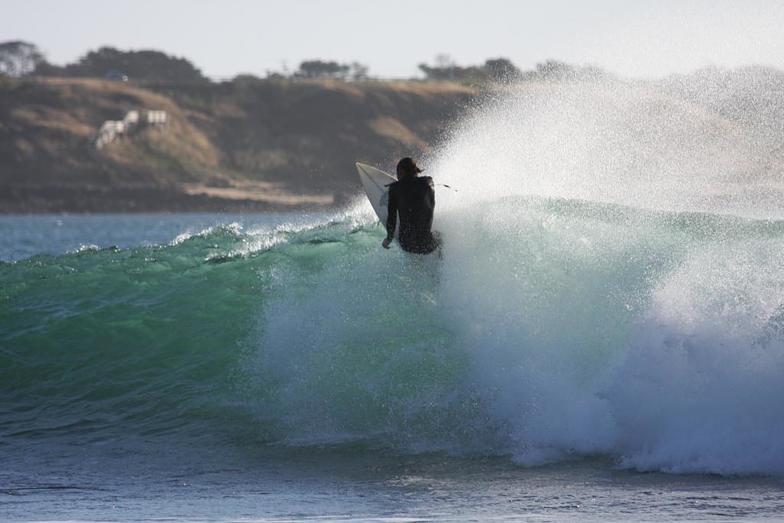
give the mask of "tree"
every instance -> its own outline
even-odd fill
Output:
[[[435,67],[441,69],[448,69],[457,67],[457,64],[452,58],[449,54],[441,53],[435,56],[434,63]]]
[[[433,66],[423,63],[419,64],[418,67],[424,74],[428,80],[447,80],[467,82],[481,82],[487,80],[487,75],[483,68],[475,66],[461,67],[454,62],[448,54],[440,54],[435,57]]]
[[[28,75],[34,72],[38,67],[46,62],[44,55],[38,49],[34,44],[22,41],[7,41],[0,44],[0,74],[15,77],[19,77]]]
[[[350,65],[350,78],[355,81],[360,81],[369,79],[369,69],[366,65],[356,62],[352,62]]]
[[[150,50],[134,51],[124,51],[109,47],[103,47],[95,51],[90,51],[75,64],[70,64],[64,68],[64,74],[71,76],[105,77],[109,71],[119,71],[127,75],[133,80],[162,81],[184,83],[202,83],[210,81],[192,63],[185,59],[171,56],[159,51]]]
[[[435,56],[432,67],[425,63],[421,63],[417,66],[424,74],[427,79],[432,80],[454,80],[461,76],[461,68],[453,60],[449,54],[442,53]]]
[[[340,78],[345,79],[348,75],[351,68],[349,65],[341,64],[334,61],[308,60],[301,63],[297,72],[293,73],[295,77],[304,78]]]
[[[604,70],[596,66],[588,65],[573,65],[559,61],[550,59],[542,63],[537,63],[535,71],[524,73],[525,79],[544,80],[595,80],[612,78],[612,76]]]
[[[231,81],[232,83],[240,85],[252,85],[257,84],[262,81],[260,78],[252,74],[242,73],[235,76]]]
[[[546,79],[562,79],[569,76],[573,76],[576,71],[575,67],[564,62],[550,59],[542,63],[538,63],[536,66],[536,72],[539,77]]]
[[[498,82],[510,82],[518,80],[521,78],[521,71],[508,58],[487,59],[483,67],[489,79]]]
[[[295,78],[333,78],[337,79],[359,81],[368,79],[369,68],[365,65],[358,62],[353,62],[349,64],[338,63],[334,61],[308,60],[301,63],[298,70],[291,76]]]

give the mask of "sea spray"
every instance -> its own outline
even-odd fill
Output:
[[[524,464],[584,453],[609,453],[628,466],[683,472],[781,472],[784,468],[784,403],[780,400],[784,363],[781,330],[776,327],[784,309],[784,267],[779,260],[784,244],[780,222],[765,221],[781,217],[781,126],[770,116],[781,113],[782,74],[748,69],[727,73],[712,71],[666,84],[670,89],[653,89],[651,84],[615,80],[550,82],[522,88],[489,103],[460,126],[438,156],[434,170],[445,182],[472,188],[457,199],[448,194],[439,225],[445,233],[445,291],[463,334],[457,337],[474,359],[471,371],[488,408],[509,429],[510,451]],[[530,195],[545,196],[552,212],[532,213]],[[628,211],[578,204],[574,199],[629,205]],[[759,221],[716,217],[716,212],[763,219]],[[667,210],[663,215],[641,209]]]
[[[462,194],[439,193],[440,200],[449,205],[513,195],[533,195],[623,204],[643,208],[692,212],[728,213],[763,218],[780,217],[783,185],[780,174],[784,151],[780,146],[784,108],[784,73],[752,69],[675,79],[660,84],[610,78],[585,81],[569,80],[524,84],[492,97],[451,130],[448,140],[431,156],[431,172],[440,181],[464,189]]]
[[[784,238],[761,240],[749,233],[747,239],[706,245],[693,251],[677,269],[661,279],[653,290],[651,304],[641,317],[629,343],[625,361],[614,373],[608,397],[620,435],[618,450],[624,464],[647,470],[732,473],[759,471],[779,474],[784,472],[784,403],[784,338],[780,323],[784,306],[784,263],[781,258]]]
[[[621,351],[634,315],[646,304],[650,281],[675,263],[678,255],[677,238],[658,235],[656,229],[629,226],[613,217],[612,207],[604,217],[599,207],[573,202],[557,202],[553,205],[512,198],[497,202],[491,214],[481,205],[462,210],[458,223],[464,240],[450,247],[455,254],[446,258],[443,277],[446,315],[459,333],[459,344],[472,358],[471,376],[487,408],[507,426],[508,448],[503,450],[530,464],[575,453],[593,453],[610,450],[613,443],[613,426],[605,402],[600,396],[608,367]],[[503,217],[507,226],[498,226],[494,219]]]

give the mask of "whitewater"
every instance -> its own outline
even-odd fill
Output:
[[[783,508],[784,442],[784,221],[778,165],[781,116],[755,71],[716,77],[674,78],[659,86],[609,79],[541,83],[521,91],[508,88],[465,110],[465,116],[420,163],[438,180],[458,190],[438,192],[435,226],[445,238],[440,255],[418,256],[379,248],[385,233],[362,198],[341,212],[314,216],[158,217],[56,218],[77,231],[59,248],[52,248],[51,218],[0,219],[6,239],[0,270],[0,453],[5,466],[0,478],[14,520],[32,514],[45,519],[110,519],[108,494],[133,497],[153,485],[162,492],[150,514],[140,505],[129,519],[192,518],[181,495],[216,519],[347,516],[346,506],[362,507],[362,517],[504,517],[505,510],[477,509],[476,486],[488,489],[488,506],[514,499],[513,509],[535,508],[543,519],[624,519],[642,509],[647,517],[777,517]],[[47,512],[49,486],[55,498],[72,488],[80,509]],[[235,492],[240,512],[211,512],[210,499]],[[250,484],[262,485],[272,509],[259,513]],[[576,491],[572,499],[554,502],[565,483]],[[752,115],[737,101],[741,95],[761,108]],[[408,513],[398,501],[409,495],[417,501]],[[343,491],[343,505],[323,496]],[[277,482],[282,477],[295,493],[285,494]],[[184,494],[174,487],[179,483],[198,486]],[[399,496],[389,507],[379,500]]]

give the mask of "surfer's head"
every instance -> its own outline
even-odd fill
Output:
[[[422,169],[418,168],[418,167],[412,158],[408,157],[403,157],[398,163],[396,169],[397,176],[398,180],[409,177],[413,177],[422,172]]]

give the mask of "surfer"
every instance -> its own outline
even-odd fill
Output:
[[[382,246],[388,249],[394,237],[398,213],[400,217],[400,226],[398,240],[402,249],[408,252],[420,254],[428,254],[437,249],[439,242],[431,231],[435,202],[434,184],[432,178],[427,176],[417,176],[422,171],[410,157],[405,157],[399,161],[396,168],[398,181],[389,185],[388,211],[386,224],[387,236],[382,242]]]

